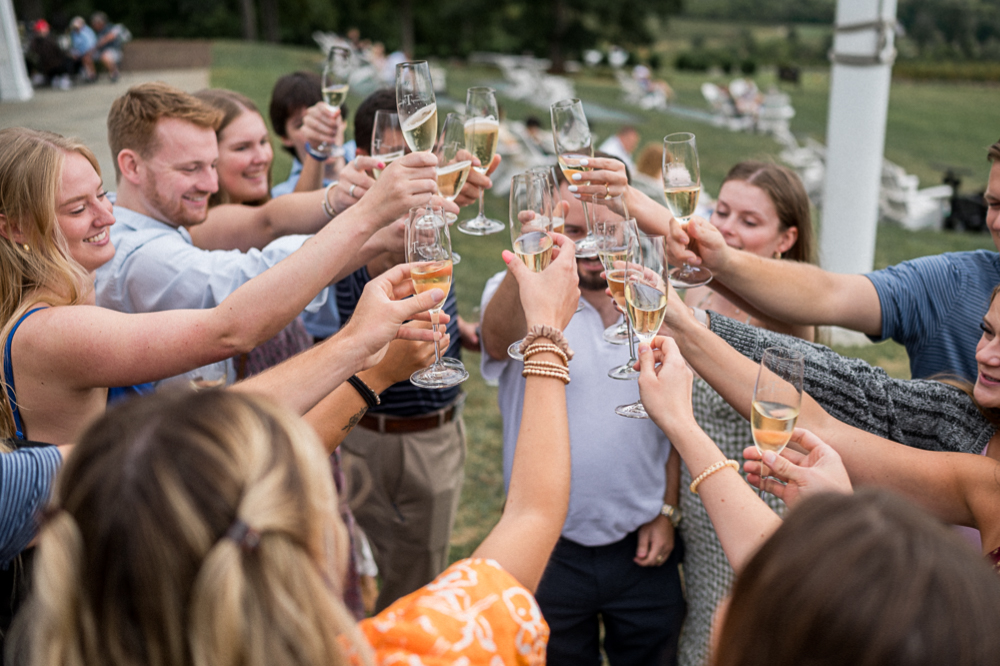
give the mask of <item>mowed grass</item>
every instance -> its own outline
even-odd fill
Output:
[[[984,187],[987,173],[986,148],[1000,136],[1000,124],[991,105],[999,89],[983,85],[920,83],[894,83],[890,100],[886,155],[920,178],[924,187],[938,183],[942,164],[967,169],[965,188]],[[462,501],[452,539],[452,559],[469,555],[499,518],[503,503],[501,422],[496,402],[496,389],[486,385],[479,372],[479,354],[465,352],[463,358],[472,378],[464,385],[469,395],[465,411],[469,448]],[[645,142],[659,144],[665,134],[675,131],[693,131],[697,134],[704,180],[710,192],[716,191],[730,165],[747,158],[776,159],[780,147],[767,136],[733,132],[659,112],[644,111],[624,105],[618,86],[611,77],[582,75],[575,79],[577,93],[584,101],[628,114]],[[279,76],[300,69],[320,70],[319,50],[221,41],[213,48],[212,86],[238,89],[256,102],[266,116],[272,86]],[[474,320],[485,280],[504,267],[499,253],[511,244],[507,232],[481,238],[453,233],[453,247],[464,259],[455,269],[460,313]],[[993,247],[990,237],[936,232],[909,232],[896,227],[880,226],[876,245],[876,269],[925,254]],[[830,76],[826,70],[806,70],[801,88],[787,87],[797,112],[791,128],[796,134],[824,140]],[[494,69],[446,62],[448,95],[439,101],[443,107],[464,101],[466,87],[501,81],[500,73]],[[906,351],[893,342],[838,351],[858,356],[902,378],[909,375]],[[680,104],[705,109],[699,87],[710,76],[673,72],[668,77]],[[548,125],[547,111],[500,96],[507,118],[522,119],[531,113]],[[487,214],[504,222],[507,218],[506,199],[486,194]],[[285,179],[291,160],[276,147],[275,182]],[[602,139],[617,130],[620,122],[592,121],[592,130]],[[774,82],[773,72],[756,77],[763,89]],[[347,105],[355,110],[362,98],[351,94]],[[474,206],[462,212],[463,217],[476,215]]]

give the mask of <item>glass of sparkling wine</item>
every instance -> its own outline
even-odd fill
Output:
[[[349,91],[349,78],[353,67],[352,53],[350,49],[334,46],[328,51],[323,70],[321,88],[324,102],[332,109],[338,110],[346,99]],[[310,148],[309,152],[316,159],[324,160],[331,156],[338,157],[344,155],[342,146],[332,145],[325,142]]]
[[[790,439],[801,407],[803,389],[804,357],[800,352],[781,347],[772,347],[765,350],[762,357],[753,397],[751,419],[751,432],[756,447],[761,454],[769,450],[779,455]],[[761,498],[765,497],[762,489]]]
[[[697,205],[701,187],[699,160],[694,133],[681,132],[668,135],[664,138],[662,177],[667,205],[671,212],[685,228]],[[703,267],[697,267],[686,264],[671,271],[669,275],[670,282],[675,288],[682,289],[691,288],[708,284],[712,278],[712,272]]]
[[[552,259],[553,240],[549,233],[552,229],[551,204],[546,191],[545,180],[539,175],[526,172],[514,176],[511,181],[509,214],[512,245],[514,253],[531,271],[538,272],[543,271]],[[508,355],[515,360],[524,360],[519,350],[521,339],[509,345]]]
[[[448,228],[442,209],[429,206],[410,208],[405,240],[407,261],[411,264],[411,276],[416,294],[438,288],[444,291],[445,297],[431,312],[432,326],[437,327],[440,313],[451,286],[453,269]],[[410,376],[411,383],[422,388],[444,388],[454,386],[465,381],[470,376],[461,361],[453,358],[442,358],[438,340],[434,340],[435,361],[431,366],[417,371]]]
[[[534,174],[545,180],[545,185],[551,204],[552,226],[552,231],[562,234],[565,234],[565,222],[560,192],[554,166],[538,166],[528,169],[528,173]],[[581,312],[584,308],[582,297],[578,303],[576,312]]]
[[[465,137],[467,150],[480,160],[481,166],[475,168],[480,173],[486,172],[496,153],[499,139],[499,114],[494,89],[487,87],[472,87],[467,90]],[[464,220],[458,223],[458,229],[464,233],[472,235],[488,235],[502,231],[505,227],[502,222],[488,218],[484,212],[484,190],[479,190],[479,211],[477,216],[470,220]]]
[[[429,66],[426,61],[400,63],[396,67],[396,88],[397,110],[405,142],[412,152],[433,150],[437,137],[437,113],[436,100]]]
[[[629,239],[638,232],[634,220],[630,219],[622,197],[618,196],[608,199],[592,196],[583,198],[583,205],[590,210],[589,214],[592,219],[598,255],[605,269],[605,277],[614,299],[624,316],[626,310],[624,298],[625,265]],[[603,336],[606,341],[612,344],[623,345],[628,344],[633,337],[626,316],[621,324],[614,324],[605,330]],[[639,374],[631,368],[635,361],[634,353],[630,358],[630,363],[611,372],[623,371],[612,376],[616,378],[627,379],[635,377]],[[637,256],[632,263],[638,263]]]
[[[566,99],[550,105],[550,112],[554,143],[558,164],[566,179],[572,184],[588,184],[583,175],[593,169],[586,161],[593,158],[593,139],[580,99]],[[588,232],[586,237],[576,241],[576,257],[594,257],[596,244],[588,219]]]
[[[394,161],[402,157],[405,153],[405,144],[397,113],[386,110],[378,110],[375,115],[371,143],[371,156],[383,163],[386,167]],[[384,169],[374,168],[373,177],[377,180]]]
[[[635,335],[641,343],[649,343],[656,335],[662,324],[667,304],[668,286],[666,282],[667,266],[663,237],[642,234],[638,232],[635,242],[639,245],[639,261],[634,263],[634,252],[630,250],[626,258],[625,292],[626,312]],[[634,403],[617,407],[615,411],[618,415],[630,418],[643,419],[649,418],[640,400]]]
[[[472,167],[472,155],[466,148],[465,131],[467,118],[463,115],[449,112],[445,119],[438,142],[433,151],[438,160],[436,169],[439,195],[449,201],[454,201],[464,186]],[[446,216],[450,224],[458,217],[448,212]]]

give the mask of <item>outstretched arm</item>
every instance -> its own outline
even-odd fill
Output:
[[[473,556],[495,559],[528,590],[535,590],[562,529],[569,503],[570,467],[569,432],[565,398],[565,387],[560,379],[537,376],[527,376],[522,417],[506,505],[501,519],[476,550]],[[547,325],[563,330],[574,313],[580,295],[572,241],[556,233],[555,238],[559,248],[558,255],[544,271],[532,274],[511,252],[504,252],[504,257],[526,304],[525,315],[529,325]],[[549,351],[532,356],[532,360],[561,363],[560,357]]]

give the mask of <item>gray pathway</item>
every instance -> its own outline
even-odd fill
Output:
[[[116,84],[112,84],[103,75],[98,83],[76,87],[68,91],[37,89],[34,98],[25,102],[0,102],[0,127],[24,126],[52,131],[60,134],[79,138],[94,152],[99,161],[106,186],[111,190],[115,189],[113,163],[107,142],[106,117],[112,102],[130,86],[147,81],[163,81],[192,93],[209,85],[209,73],[207,69],[185,69],[180,70],[146,71],[124,73]]]

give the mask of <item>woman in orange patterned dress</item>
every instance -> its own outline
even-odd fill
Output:
[[[458,561],[431,583],[357,626],[344,607],[340,593],[347,557],[345,536],[323,448],[305,423],[262,399],[222,391],[150,396],[111,410],[88,430],[64,469],[39,539],[35,594],[20,617],[11,642],[21,664],[185,666],[189,665],[318,666],[357,664],[544,664],[548,628],[532,596],[563,525],[569,498],[570,456],[564,384],[569,379],[560,334],[575,310],[579,295],[571,241],[557,234],[558,254],[544,271],[533,274],[508,251],[504,257],[518,281],[529,330],[538,334],[539,351],[529,356],[524,413],[504,515],[469,560]]]

